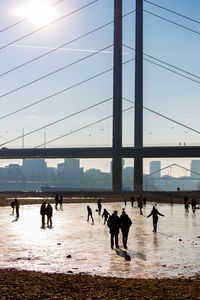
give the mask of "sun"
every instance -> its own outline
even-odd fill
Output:
[[[29,21],[33,24],[37,26],[44,26],[48,24],[54,20],[57,16],[57,12],[54,7],[50,6],[47,3],[47,2],[41,0],[39,1],[36,0],[31,2],[28,5],[20,7],[16,7],[14,10],[15,15],[16,15],[21,18],[28,18]]]

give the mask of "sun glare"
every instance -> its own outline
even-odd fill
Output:
[[[46,25],[51,22],[56,18],[57,14],[55,8],[51,7],[44,1],[40,1],[42,0],[38,1],[34,1],[25,6],[15,8],[14,11],[15,15],[19,16],[21,18],[28,18],[29,21],[33,24],[37,26],[42,26]]]

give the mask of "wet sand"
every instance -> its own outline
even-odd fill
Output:
[[[83,275],[52,274],[36,272],[32,272],[12,270],[0,270],[0,299],[32,299],[82,299],[86,300],[95,299],[124,299],[141,299],[191,299],[195,300],[200,299],[200,278],[186,279],[124,279],[107,277],[103,277]]]
[[[106,277],[93,276],[82,274],[77,275],[71,274],[46,273],[26,271],[19,271],[15,269],[5,269],[0,271],[0,299],[85,299],[124,299],[122,300],[131,299],[195,299],[193,300],[200,299],[200,277],[186,278],[179,278],[171,279],[167,278],[161,279],[141,279]],[[23,198],[23,195],[20,200],[21,204],[38,204],[43,202],[45,198],[33,198],[29,195],[30,198]],[[0,197],[0,206],[6,206],[10,204],[10,199],[16,195],[6,194]],[[78,198],[74,201],[74,199],[69,198],[64,201],[66,203],[73,202],[87,202],[89,198],[83,199]],[[48,197],[52,203],[55,201],[53,197]],[[108,202],[116,201],[116,199],[109,198]],[[96,199],[89,199],[93,202],[96,202]]]

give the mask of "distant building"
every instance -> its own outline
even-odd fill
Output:
[[[195,178],[199,178],[200,180],[200,160],[191,160],[190,171],[190,177]],[[198,174],[195,174],[196,173]]]
[[[161,162],[159,161],[151,161],[150,164],[150,168],[149,166],[150,172],[150,174],[153,174],[149,176],[152,178],[160,178],[161,176]]]
[[[29,180],[41,180],[45,179],[47,170],[47,164],[45,160],[46,159],[24,159],[22,165],[22,172],[28,181]]]
[[[72,158],[68,158],[64,160],[64,163],[61,163],[57,165],[57,171],[59,172],[63,172],[67,173],[65,172],[72,174],[78,174],[83,173],[83,168],[80,168],[80,160],[78,159]]]

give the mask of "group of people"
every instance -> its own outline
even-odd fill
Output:
[[[189,199],[187,195],[185,195],[184,198],[185,211],[188,212],[189,210],[189,206],[190,208],[189,203]],[[195,198],[192,198],[191,203],[193,213],[195,213],[197,207],[195,206],[197,206],[197,202]]]
[[[40,208],[40,214],[42,218],[42,228],[45,228],[45,216],[47,216],[47,226],[51,228],[52,228],[52,223],[53,209],[51,205],[51,204],[44,202],[43,202]]]
[[[55,197],[55,209],[58,210],[58,204],[60,204],[60,210],[63,210],[63,198],[62,194],[58,195],[60,194],[56,194]]]
[[[110,239],[111,246],[112,250],[115,242],[115,248],[119,248],[118,237],[121,228],[123,248],[127,249],[127,243],[129,230],[132,223],[131,219],[125,211],[123,207],[121,217],[118,216],[118,213],[115,209],[112,215],[105,209],[104,210],[102,216],[103,219],[104,217],[104,225],[105,225],[106,221],[110,231]],[[147,217],[148,219],[151,215],[153,218],[153,232],[157,232],[158,215],[165,217],[164,216],[164,215],[159,212],[154,205],[151,212]],[[141,210],[142,210],[143,204],[146,205],[146,198],[145,200],[140,196],[141,197],[137,198],[138,202],[138,206],[140,210],[140,214],[142,215],[143,214]],[[87,209],[88,213],[87,220],[88,222],[91,217],[91,219],[94,224],[94,219],[92,214],[92,210],[90,206],[88,204]],[[97,205],[98,209],[97,210],[99,215],[101,214],[102,202],[101,198],[97,201]],[[131,197],[130,201],[133,208],[134,201],[135,201],[134,197]]]

